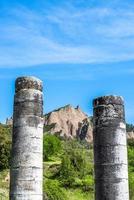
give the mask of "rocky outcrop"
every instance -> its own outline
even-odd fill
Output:
[[[49,113],[46,115],[45,116],[45,131],[53,134],[57,134],[61,136],[61,137],[70,138],[80,138],[81,140],[85,140],[89,142],[93,141],[92,140],[92,126],[91,119],[81,110],[79,106],[78,106],[75,108],[70,105],[67,105],[67,106],[60,108],[59,109]]]
[[[90,117],[83,112],[78,105],[76,108],[75,108],[70,105],[68,105],[53,111],[49,113],[44,116],[44,132],[48,132],[52,134],[57,134],[61,136],[61,137],[72,138],[78,138],[82,140],[85,140],[89,142],[92,142],[93,138],[92,133],[93,132],[92,127],[92,117]],[[127,124],[127,138],[130,139],[134,139],[134,128],[132,124]],[[6,124],[8,125],[12,125],[13,119],[14,118],[10,118],[6,120]]]
[[[12,125],[13,123],[13,118],[11,117],[12,118],[7,118],[6,121],[6,125]]]
[[[131,132],[127,132],[127,139],[134,139],[134,132],[132,130]]]

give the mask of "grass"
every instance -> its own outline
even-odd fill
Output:
[[[5,179],[7,176],[9,172],[9,170],[4,170],[0,172],[0,200],[9,200],[9,181],[5,181]]]
[[[60,165],[61,163],[61,159],[60,158],[55,156],[51,156],[48,161],[44,162],[44,166],[50,166],[55,164]]]
[[[85,192],[84,193],[79,189],[67,189],[66,191],[67,199],[70,200],[93,200],[94,198],[93,193]]]

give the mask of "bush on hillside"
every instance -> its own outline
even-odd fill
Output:
[[[75,171],[75,167],[73,166],[71,162],[70,155],[66,154],[64,156],[63,154],[62,161],[60,171],[60,179],[63,185],[69,187],[67,186],[72,186],[73,182],[74,183],[77,171]]]
[[[44,195],[46,195],[48,200],[67,200],[63,187],[62,189],[58,181],[57,180],[53,180],[49,179],[45,181],[45,185],[44,190],[46,194]]]
[[[78,180],[82,179],[80,180],[85,179],[86,176],[93,175],[93,165],[90,159],[89,152],[89,150],[87,153],[87,150],[81,146],[81,144],[76,141],[70,141],[66,143],[64,153],[62,157],[62,159],[60,171],[60,179],[63,185],[69,187],[78,186],[84,185],[84,181],[82,182]]]
[[[6,169],[9,168],[10,157],[11,141],[11,129],[6,126],[2,125],[0,125],[0,170]]]
[[[61,151],[62,144],[61,146],[61,141],[57,136],[49,134],[45,134],[43,140],[43,160],[45,161],[49,159],[49,157],[57,154]]]
[[[129,147],[134,148],[134,139],[129,139],[127,140],[128,146]]]
[[[134,200],[134,139],[129,139],[128,142],[128,162],[129,176],[129,189],[130,199],[133,200]]]
[[[129,172],[129,188],[130,200],[134,200],[134,173]]]

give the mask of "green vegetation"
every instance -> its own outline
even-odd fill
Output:
[[[43,181],[44,187],[44,196],[45,200],[94,200],[94,195],[93,162],[93,152],[92,145],[88,146],[86,143],[74,140],[61,140],[56,136],[45,133],[44,136],[44,157],[43,155],[44,161],[44,183]],[[9,170],[6,168],[9,168],[10,153],[11,141],[11,128],[8,126],[0,125],[0,197],[4,200],[8,200],[9,184],[8,176]],[[130,139],[132,140],[128,140],[128,150],[129,172],[129,180],[130,196],[130,200],[134,200],[134,140]]]
[[[128,164],[129,168],[129,186],[130,196],[130,200],[134,200],[134,139],[130,140],[128,140],[128,162],[129,166]]]
[[[8,200],[10,198],[8,197],[9,191],[9,180],[6,179],[8,179],[9,169],[8,171],[9,167],[10,157],[11,141],[11,127],[9,126],[4,125],[0,124],[0,199],[4,200]]]
[[[60,185],[59,181],[55,180],[47,179],[45,182],[44,187],[45,193],[46,193],[48,198],[52,200],[67,200],[67,198],[64,190]]]
[[[43,146],[43,157],[44,161],[48,160],[50,156],[52,156],[56,155],[60,152],[61,148],[61,142],[59,138],[54,135],[46,134],[44,135]]]
[[[92,158],[94,158],[90,155],[89,157],[89,150],[87,149],[83,146],[77,141],[73,140],[69,141],[64,142],[64,149],[63,154],[61,158],[60,175],[59,173],[60,178],[62,181],[63,186],[76,187],[82,187],[83,189],[86,188],[86,184],[88,181],[91,182],[90,177],[92,180],[93,172],[93,162]]]
[[[94,198],[94,190],[93,167],[93,150],[91,145],[89,149],[88,146],[77,141],[62,141],[62,147],[58,154],[58,155],[49,157],[49,162],[45,162],[45,169],[44,176],[46,181],[44,181],[44,188],[45,188],[47,184],[48,184],[48,179],[51,183],[51,187],[48,191],[44,189],[47,194],[48,198],[48,200],[58,199],[59,200],[63,200],[59,197],[56,197],[52,191],[55,191],[55,186],[56,188],[60,187],[61,193],[63,192],[64,199],[73,200],[78,200],[76,199],[85,200],[93,200]],[[134,200],[134,140],[130,139],[132,140],[128,140],[128,150],[129,172],[129,180],[130,196],[130,200]]]
[[[0,123],[0,170],[6,169],[9,168],[10,157],[11,141],[11,128],[7,126],[1,125]]]
[[[49,161],[44,160],[44,168],[45,166],[44,173],[44,189],[45,195],[47,195],[48,200],[62,200],[62,197],[64,200],[68,199],[69,200],[81,199],[82,200],[87,200],[93,199],[94,188],[93,173],[93,151],[88,148],[83,144],[75,140],[69,140],[67,141],[59,141],[61,142],[61,146],[57,154],[57,150],[55,154],[48,155]],[[52,140],[59,140],[60,139],[52,136],[50,134],[49,137],[49,141],[53,141],[54,145],[56,143]],[[46,139],[49,135],[45,135],[44,138],[47,144],[47,140]]]
[[[134,125],[132,124],[126,124],[126,128],[127,132],[129,132],[134,131]]]
[[[5,200],[9,200],[9,180],[6,180],[6,178],[9,174],[9,170],[4,170],[0,171],[0,199]]]

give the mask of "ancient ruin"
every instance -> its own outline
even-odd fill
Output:
[[[11,159],[10,182],[10,200],[43,200],[42,182],[43,183],[43,135],[43,100],[42,88],[43,90],[42,82],[38,79],[34,77],[21,77],[16,80],[14,102],[13,126],[12,155]]]
[[[85,132],[87,133],[89,125],[89,118],[83,113],[82,113],[79,107],[74,109],[70,106],[66,106],[66,107],[47,115],[44,121],[43,114],[43,95],[42,91],[43,89],[42,82],[38,79],[34,77],[21,77],[16,80],[15,88],[14,105],[13,124],[12,147],[11,159],[10,180],[10,200],[43,200],[43,193],[42,189],[43,177],[43,127],[45,122],[49,129],[52,123],[57,120],[57,126],[53,127],[54,133],[61,131],[60,124],[63,124],[66,128],[64,133],[69,133],[71,128],[71,136],[76,135],[76,130],[73,130],[74,124],[77,130],[79,127],[82,139],[85,138]],[[95,200],[129,200],[128,179],[128,167],[127,154],[126,133],[126,129],[124,109],[124,102],[122,97],[114,96],[106,96],[98,98],[93,101],[94,110],[93,121],[93,131],[94,153],[95,177]],[[76,123],[73,124],[69,123],[76,115]],[[62,121],[64,114],[65,122]],[[82,123],[78,122],[82,119]],[[57,111],[59,117],[57,117]],[[61,116],[60,118],[59,112]]]
[[[126,128],[124,112],[124,103],[122,97],[114,96],[105,96],[96,99],[93,101],[94,111],[94,115],[93,119],[94,123],[93,137],[94,143],[94,151],[95,173],[95,200],[129,200],[128,179],[128,165],[127,156],[126,133]]]

